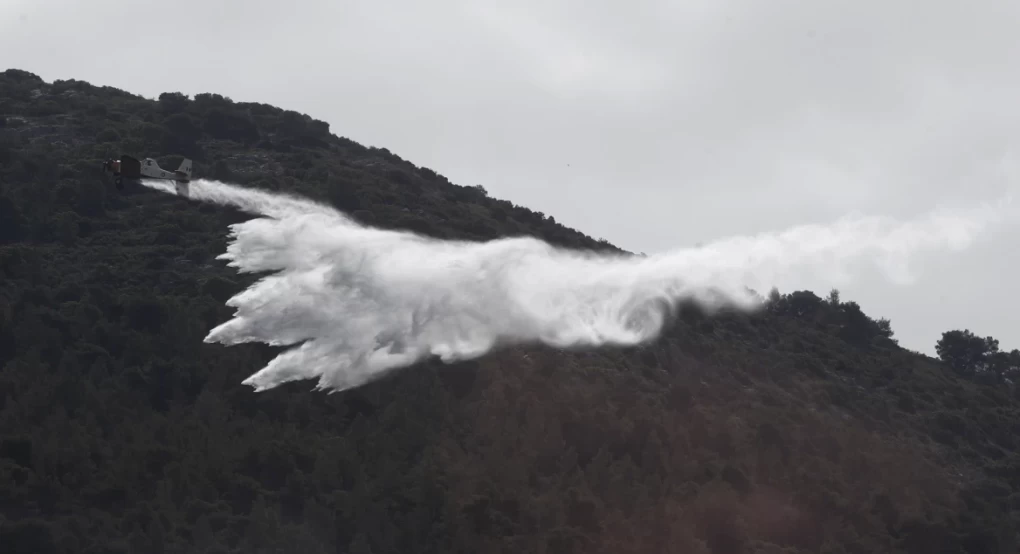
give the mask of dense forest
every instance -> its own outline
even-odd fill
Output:
[[[223,302],[252,281],[214,258],[225,249],[227,225],[250,217],[237,211],[131,187],[119,192],[99,168],[103,160],[127,152],[175,168],[183,155],[195,160],[195,175],[326,201],[368,224],[440,237],[482,240],[525,233],[570,248],[618,250],[529,209],[489,197],[483,187],[455,185],[435,171],[331,133],[328,124],[293,111],[206,94],[163,93],[156,100],[76,80],[45,82],[30,72],[10,69],[0,75],[0,547],[3,553],[453,553],[910,553],[1016,553],[1020,523],[1020,353],[963,328],[933,338],[939,360],[900,348],[889,320],[872,318],[836,292],[770,292],[763,312],[707,314],[685,305],[660,340],[645,347],[569,352],[538,346],[507,349],[474,361],[451,364],[429,361],[358,389],[330,395],[311,391],[314,382],[297,382],[258,394],[240,382],[274,356],[272,347],[205,345],[205,332],[233,315]]]

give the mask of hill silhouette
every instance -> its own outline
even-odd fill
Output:
[[[175,168],[183,155],[195,160],[195,176],[306,196],[336,206],[368,224],[444,238],[486,239],[527,234],[565,247],[620,251],[610,244],[565,227],[547,215],[488,196],[484,188],[459,186],[392,153],[331,134],[329,125],[296,112],[211,94],[164,93],[155,100],[71,79],[47,83],[32,73],[11,68],[0,75],[0,549],[9,553],[226,552],[376,553],[525,552],[546,553],[1013,553],[1020,538],[1020,394],[1014,386],[1020,355],[968,330],[949,330],[937,340],[938,360],[900,348],[889,320],[875,320],[833,290],[824,298],[810,291],[772,292],[763,312],[706,314],[688,305],[658,341],[640,348],[568,352],[538,346],[510,348],[474,361],[451,364],[428,362],[353,390],[327,396],[298,381],[258,394],[240,382],[274,355],[273,347],[204,345],[204,333],[233,314],[223,302],[255,280],[214,259],[225,249],[227,225],[251,217],[229,208],[194,203],[140,188],[119,192],[100,173],[101,160],[126,152]]]

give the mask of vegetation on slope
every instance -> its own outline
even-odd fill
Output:
[[[101,160],[127,152],[174,167],[182,155],[195,159],[197,176],[301,194],[331,203],[374,226],[410,229],[437,237],[480,239],[527,233],[567,247],[615,250],[546,216],[449,182],[433,171],[329,133],[328,125],[292,111],[205,94],[190,99],[172,92],[153,100],[78,81],[44,82],[31,73],[8,69],[0,78],[0,538],[4,552],[308,552],[393,553],[424,552],[935,553],[1015,552],[1020,519],[1020,397],[1012,384],[1020,356],[968,331],[948,331],[937,344],[943,363],[897,347],[889,321],[869,319],[857,304],[804,291],[770,295],[768,309],[756,314],[725,313],[711,317],[685,306],[661,340],[644,348],[571,353],[538,347],[512,349],[460,364],[426,363],[365,387],[335,395],[309,392],[307,382],[256,394],[239,382],[269,360],[273,349],[255,345],[225,348],[202,343],[205,332],[231,315],[222,302],[250,282],[213,259],[224,249],[226,224],[247,218],[238,212],[144,191],[117,192],[98,170]]]

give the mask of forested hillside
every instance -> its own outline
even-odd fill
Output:
[[[257,394],[240,382],[271,359],[273,349],[257,345],[226,347],[202,343],[208,330],[232,316],[224,301],[252,281],[213,259],[225,249],[227,226],[249,215],[138,188],[118,192],[100,169],[102,161],[125,152],[175,168],[183,155],[194,159],[196,176],[326,200],[372,226],[409,229],[437,237],[480,239],[527,233],[567,247],[614,250],[613,246],[557,224],[553,218],[488,196],[482,187],[463,187],[386,151],[331,134],[328,124],[292,111],[205,94],[189,98],[171,91],[154,100],[80,81],[44,82],[32,73],[10,69],[0,79],[0,553],[53,553],[591,553],[1016,553],[1020,526],[1020,395],[1014,385],[1020,354],[962,329],[931,338],[944,362],[904,350],[893,339],[894,322],[873,319],[835,292],[770,294],[767,310],[755,314],[725,313],[710,317],[688,306],[660,340],[644,348],[567,352],[537,346],[505,350],[471,362],[422,364],[356,390],[333,394],[310,391],[315,382],[298,382]]]

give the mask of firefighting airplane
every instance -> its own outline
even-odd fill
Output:
[[[108,160],[103,163],[103,170],[113,174],[115,178],[115,184],[118,190],[123,190],[123,179],[128,179],[134,182],[144,178],[173,180],[175,183],[177,195],[187,197],[192,173],[192,163],[190,159],[184,159],[178,169],[174,171],[169,171],[161,168],[153,158],[147,158],[143,161],[128,155],[121,155],[119,160]]]

